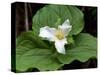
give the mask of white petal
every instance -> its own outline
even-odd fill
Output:
[[[65,39],[61,40],[56,40],[55,43],[55,47],[59,53],[64,54],[66,54],[65,50],[64,45],[67,44],[67,40]]]
[[[54,36],[56,29],[54,28],[50,28],[47,26],[40,28],[40,31],[39,36],[43,38],[45,38],[50,41],[54,41]]]
[[[70,25],[70,22],[68,18],[67,21],[66,19],[62,25],[66,25],[66,24]]]
[[[69,35],[67,34],[71,31],[72,27],[70,24],[69,20],[67,19],[63,24],[58,27],[59,28],[63,30],[66,35]]]

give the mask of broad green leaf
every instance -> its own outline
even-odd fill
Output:
[[[36,68],[40,70],[40,71],[49,70],[56,70],[62,66],[62,65],[56,58],[52,57],[52,53],[53,54],[51,50],[46,49],[32,48],[34,49],[30,49],[26,51],[21,54],[17,54],[16,57],[16,69],[21,71],[25,71],[29,68]],[[25,47],[25,49],[22,47],[20,47],[21,52],[22,51],[26,49]]]
[[[49,49],[51,48],[47,49],[48,48],[43,41],[34,35],[33,32],[29,31],[30,32],[25,32],[20,35],[17,39],[16,52],[16,70],[21,71],[25,71],[30,68],[36,68],[42,71],[45,70],[55,70],[62,66],[63,64],[60,63],[56,58],[52,56],[53,54],[53,50]]]
[[[67,19],[69,19],[72,26],[72,32],[71,30],[70,35],[75,35],[81,32],[84,26],[83,15],[83,13],[76,7],[72,6],[58,5],[46,5],[46,6],[37,11],[38,12],[34,15],[36,16],[33,16],[33,20],[31,21],[33,21],[32,26],[32,28],[35,34],[38,35],[41,27],[48,26],[52,27],[56,27],[57,28],[59,24],[61,24]]]
[[[82,33],[78,35],[75,37],[76,44],[75,42],[76,46],[87,46],[93,48],[95,50],[97,50],[97,39],[89,34],[85,33]]]
[[[96,46],[97,48],[96,42],[96,38],[95,38],[89,34],[85,33],[82,33],[78,35],[75,39],[75,47],[72,48],[67,50],[66,48],[66,55],[58,55],[57,57],[59,60],[60,61],[65,64],[68,64],[75,60],[77,60],[83,62],[84,62],[93,57],[94,58],[96,58],[97,54],[97,50]]]
[[[22,45],[25,47],[33,45],[32,46],[32,47],[35,46],[35,47],[38,46],[40,48],[47,48],[49,46],[46,44],[37,36],[31,31],[27,31],[29,32],[24,32],[17,38],[16,43],[17,47]],[[24,46],[24,45],[25,45],[26,46]]]

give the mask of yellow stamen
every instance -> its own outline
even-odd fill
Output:
[[[55,34],[56,36],[59,40],[64,39],[64,32],[62,30],[58,29]]]

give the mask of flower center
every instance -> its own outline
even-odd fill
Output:
[[[64,32],[61,30],[57,30],[55,34],[56,36],[59,40],[64,39]]]

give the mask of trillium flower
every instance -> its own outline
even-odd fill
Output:
[[[71,27],[70,23],[68,19],[66,20],[65,21],[62,25],[59,25],[57,29],[55,28],[51,28],[48,26],[47,26],[40,28],[40,31],[39,36],[46,39],[47,40],[55,42],[55,47],[58,53],[65,54],[66,54],[64,45],[68,43],[67,41],[67,37],[72,28],[72,25]]]

